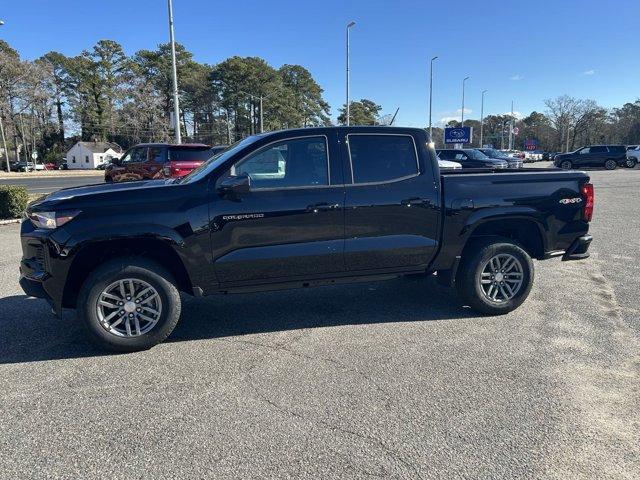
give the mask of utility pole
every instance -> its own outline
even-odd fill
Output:
[[[347,24],[346,31],[346,125],[349,126],[350,124],[350,102],[349,98],[350,84],[350,30],[356,23],[352,21]]]
[[[483,146],[483,119],[484,101],[484,97],[487,90],[483,90],[482,92],[481,99],[481,114],[480,135],[480,143],[479,147],[482,148]]]
[[[509,140],[509,150],[513,150],[513,131],[514,127],[513,106],[513,101],[512,99],[511,106],[511,117],[510,121]]]
[[[461,120],[461,127],[464,127],[464,118],[465,98],[465,83],[470,77],[468,76],[463,79],[462,86],[462,99]]]
[[[175,144],[181,144],[180,112],[179,106],[177,74],[174,29],[173,13],[172,0],[168,0],[169,30],[172,61],[173,96],[174,118]]]
[[[261,94],[259,98],[260,118],[260,133],[263,133],[264,131],[263,116],[263,97]]]
[[[433,141],[432,132],[432,98],[433,76],[433,64],[434,60],[438,59],[438,56],[434,56],[430,62],[430,73],[429,96],[429,131],[430,141],[434,142]]]
[[[0,131],[1,137],[3,144],[3,149],[5,157],[6,163],[7,172],[10,172],[10,164],[7,146],[4,130],[3,123],[2,114],[0,111]]]

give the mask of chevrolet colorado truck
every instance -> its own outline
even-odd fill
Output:
[[[588,233],[594,205],[594,190],[585,172],[550,169],[468,169],[440,172],[433,146],[425,130],[392,127],[331,127],[288,130],[249,136],[214,157],[183,178],[96,185],[60,190],[28,206],[21,228],[22,257],[20,283],[27,295],[46,299],[58,315],[65,308],[75,309],[90,338],[105,348],[123,352],[146,349],[166,339],[180,318],[181,293],[196,296],[339,284],[345,282],[382,280],[404,275],[437,273],[438,282],[457,288],[462,302],[483,314],[504,314],[516,308],[526,300],[534,279],[533,259],[560,257],[564,260],[585,259],[592,238]]]

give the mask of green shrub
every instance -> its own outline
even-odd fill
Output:
[[[26,208],[29,200],[29,196],[26,187],[22,186],[6,185],[0,185],[0,219],[8,219],[19,218]]]

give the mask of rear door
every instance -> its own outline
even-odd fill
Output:
[[[146,162],[142,163],[141,166],[144,178],[151,179],[164,178],[164,169],[167,159],[167,150],[166,146],[160,145],[152,145],[148,147]]]
[[[342,138],[346,170],[345,229],[345,264],[348,272],[359,272],[426,268],[436,251],[438,243],[439,209],[439,179],[435,181],[426,140],[417,144],[415,138],[410,134],[350,133]]]
[[[606,160],[611,157],[608,150],[606,146],[590,146],[589,161],[589,165],[596,166],[603,166]]]
[[[251,179],[251,190],[239,197],[221,197],[216,190],[213,194],[211,209],[216,214],[212,219],[212,245],[216,276],[221,285],[241,285],[293,281],[297,278],[306,279],[344,272],[344,189],[340,159],[337,154],[337,134],[333,131],[326,134],[313,134],[274,141],[237,161],[219,181],[234,175],[248,174]]]

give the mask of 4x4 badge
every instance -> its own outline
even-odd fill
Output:
[[[559,202],[561,204],[574,204],[582,202],[582,198],[580,197],[575,197],[573,198],[568,198],[560,199]]]

